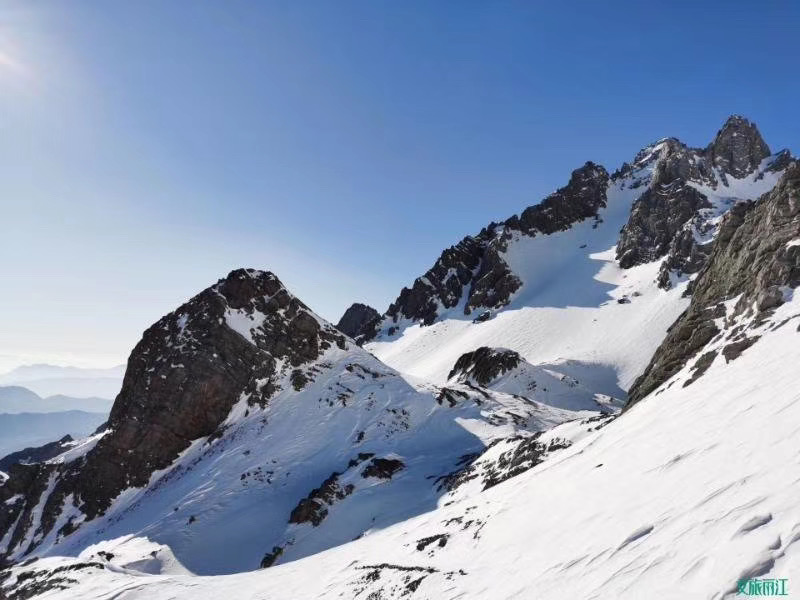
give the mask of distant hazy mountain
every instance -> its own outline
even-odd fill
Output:
[[[0,414],[0,457],[27,447],[38,446],[60,439],[68,434],[76,438],[85,436],[92,432],[106,420],[106,414],[71,410],[61,412],[39,413]]]
[[[96,397],[110,399],[114,399],[120,389],[125,369],[124,365],[103,369],[86,369],[75,367],[67,367],[44,364],[20,366],[7,373],[0,376],[0,384],[5,386],[20,385],[43,397],[62,395],[78,398],[85,398]]]
[[[0,386],[0,413],[49,413],[76,410],[95,413],[107,414],[110,410],[113,403],[111,399],[96,397],[74,397],[63,395],[56,395],[43,398],[36,393],[22,386]]]

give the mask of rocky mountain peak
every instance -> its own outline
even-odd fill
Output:
[[[783,151],[764,164],[771,154],[756,126],[744,117],[736,115],[730,117],[705,149],[692,148],[671,137],[640,152],[636,159],[650,161],[652,173],[647,182],[647,188],[635,202],[628,222],[623,228],[617,248],[617,256],[623,269],[652,261],[666,256],[658,277],[658,284],[666,290],[681,278],[698,272],[707,261],[719,224],[719,217],[737,202],[754,200],[769,190],[792,159],[788,151]],[[625,175],[634,170],[629,167]]]
[[[712,165],[720,170],[737,178],[742,178],[756,170],[764,159],[770,156],[771,152],[754,123],[739,115],[732,115],[725,123],[707,149]]]
[[[220,433],[233,407],[240,402],[265,406],[277,392],[290,386],[299,389],[314,376],[314,363],[330,349],[347,349],[352,345],[342,333],[317,316],[287,290],[273,273],[251,269],[237,269],[149,327],[130,355],[121,390],[114,403],[105,431],[95,446],[80,459],[68,464],[17,465],[16,488],[0,488],[0,499],[13,492],[33,499],[50,480],[53,489],[41,516],[40,529],[45,534],[54,526],[61,506],[70,496],[88,521],[104,513],[115,497],[127,488],[145,486],[154,472],[167,467],[195,440]],[[26,501],[0,514],[0,528],[8,528],[20,514],[31,511],[35,503]],[[15,543],[25,538],[28,524],[23,518],[13,533]],[[63,527],[67,533],[74,528],[69,524]]]
[[[245,396],[253,404],[266,404],[274,393],[287,384],[282,380],[287,374],[318,358],[333,345],[345,348],[346,340],[342,334],[312,313],[300,300],[290,294],[273,273],[250,269],[237,269],[149,328],[130,356],[122,388],[111,411],[108,425],[113,432],[100,442],[88,462],[104,472],[102,480],[109,490],[99,490],[98,510],[127,483],[143,483],[152,471],[168,464],[193,440],[214,433],[240,399]]]
[[[353,303],[345,312],[340,319],[336,326],[339,330],[354,339],[361,337],[368,329],[373,329],[380,319],[380,314],[373,307],[360,303]]]
[[[223,296],[230,307],[235,309],[242,308],[252,303],[255,299],[265,296],[274,296],[281,291],[288,294],[280,280],[273,273],[254,269],[241,268],[232,271],[224,278],[219,280],[212,288]]]

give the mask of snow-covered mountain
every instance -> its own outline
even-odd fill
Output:
[[[194,572],[212,574],[253,569],[262,563],[303,557],[434,508],[444,491],[433,481],[455,471],[465,456],[479,453],[496,438],[529,434],[593,414],[579,407],[561,407],[561,389],[539,390],[531,398],[458,382],[442,388],[421,382],[413,385],[310,311],[270,273],[238,269],[151,327],[132,353],[121,392],[110,415],[106,429],[65,454],[34,465],[17,465],[1,494],[0,518],[8,535],[1,547],[10,561],[57,551],[75,554],[108,537],[136,534],[170,546],[177,559]]]
[[[0,551],[11,566],[0,574],[0,590],[13,597],[217,598],[235,592],[241,598],[640,598],[733,597],[740,578],[785,578],[800,568],[795,430],[800,419],[796,370],[800,325],[800,165],[785,151],[773,155],[752,123],[732,116],[705,149],[690,148],[671,137],[649,145],[613,174],[591,162],[573,172],[568,183],[538,204],[451,247],[381,315],[361,304],[348,311],[336,328],[317,316],[267,271],[236,270],[152,326],[131,354],[122,388],[104,430],[39,463],[13,465],[0,490]]]

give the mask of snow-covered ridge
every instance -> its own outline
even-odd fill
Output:
[[[583,363],[593,371],[608,395],[621,397],[642,371],[673,321],[688,305],[687,286],[707,260],[722,217],[737,203],[758,198],[773,188],[792,159],[786,150],[771,156],[753,125],[739,117],[731,117],[707,150],[691,148],[674,138],[665,138],[646,147],[608,178],[602,194],[603,202],[593,218],[575,221],[567,230],[531,236],[520,230],[495,229],[494,236],[506,240],[495,261],[507,268],[508,278],[519,283],[503,306],[465,314],[467,287],[452,305],[436,304],[435,317],[426,321],[386,313],[376,337],[365,346],[379,358],[404,373],[438,382],[446,381],[450,367],[461,354],[483,346],[510,348],[535,366],[571,360]],[[755,155],[732,149],[731,134],[750,136]],[[737,169],[725,171],[735,154]],[[722,155],[731,159],[716,161]]]

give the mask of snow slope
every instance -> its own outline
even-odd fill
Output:
[[[31,556],[42,556],[52,553],[75,555],[101,540],[136,535],[166,545],[190,571],[207,574],[229,573],[258,567],[264,555],[275,547],[281,547],[281,561],[296,559],[349,541],[371,529],[381,528],[435,508],[443,491],[436,489],[433,479],[453,471],[463,455],[480,452],[495,438],[539,430],[589,414],[554,408],[507,394],[464,388],[452,403],[435,398],[441,390],[430,386],[417,389],[366,352],[349,344],[346,349],[332,348],[310,369],[319,375],[300,392],[287,382],[265,409],[248,405],[246,397],[233,409],[220,436],[197,439],[169,468],[154,474],[145,488],[129,488],[118,497],[103,518],[83,523],[80,529],[65,539],[55,526]],[[299,502],[337,473],[335,498],[316,510],[325,513],[317,524],[288,522]],[[403,467],[389,478],[368,477],[363,474],[373,459],[399,460]],[[88,444],[50,462],[76,461],[94,445]],[[23,557],[30,538],[26,536],[13,551],[11,559]],[[65,502],[61,519],[83,518]]]
[[[758,329],[761,339],[732,363],[718,359],[703,376],[688,387],[676,385],[690,376],[689,364],[657,395],[652,395],[609,425],[577,437],[573,445],[544,463],[490,489],[318,555],[263,571],[211,578],[171,575],[145,575],[111,565],[78,568],[69,575],[78,581],[65,590],[51,592],[48,598],[151,598],[220,598],[235,590],[237,598],[413,598],[506,599],[535,596],[545,598],[734,598],[738,579],[757,576],[788,579],[789,598],[797,594],[792,576],[800,571],[800,480],[797,476],[797,437],[800,432],[800,399],[794,366],[800,363],[800,293],[792,298]],[[26,569],[42,571],[77,563],[74,559],[46,558]],[[772,328],[789,317],[788,326]]]
[[[631,170],[608,180],[606,207],[598,211],[598,221],[589,218],[563,231],[531,237],[515,230],[502,257],[522,284],[507,306],[495,312],[489,321],[474,323],[475,314],[464,315],[464,300],[452,309],[440,309],[438,320],[428,327],[413,321],[394,323],[386,320],[378,337],[365,346],[384,362],[402,372],[436,382],[443,382],[458,356],[481,346],[511,348],[535,365],[560,364],[569,360],[598,391],[620,398],[644,369],[669,327],[690,303],[683,296],[690,276],[673,277],[671,290],[660,289],[656,282],[664,259],[621,270],[615,256],[620,230],[627,222],[633,205],[652,183],[654,173],[669,156],[667,143],[663,140],[641,150]],[[773,188],[784,171],[769,169],[782,153],[765,158],[755,172],[738,179],[715,170],[713,187],[707,182],[686,182],[708,198],[711,208],[701,210],[685,226],[693,229],[697,243],[706,244],[713,240],[722,216],[737,202],[756,199]]]
[[[607,207],[599,212],[601,223],[586,219],[566,231],[532,237],[516,233],[503,257],[524,284],[508,305],[487,322],[472,323],[473,315],[464,316],[462,304],[442,313],[437,321],[428,327],[412,322],[392,336],[386,334],[365,346],[380,359],[401,372],[442,383],[458,356],[479,346],[506,347],[516,351],[532,364],[558,364],[568,359],[592,367],[595,389],[609,395],[620,396],[641,372],[669,326],[689,303],[682,295],[685,284],[666,292],[655,285],[660,263],[656,262],[624,270],[615,261],[615,245],[621,228],[626,222],[633,202],[647,187],[634,182],[648,181],[658,155],[659,145],[655,145],[651,154],[631,176],[609,182]]]

